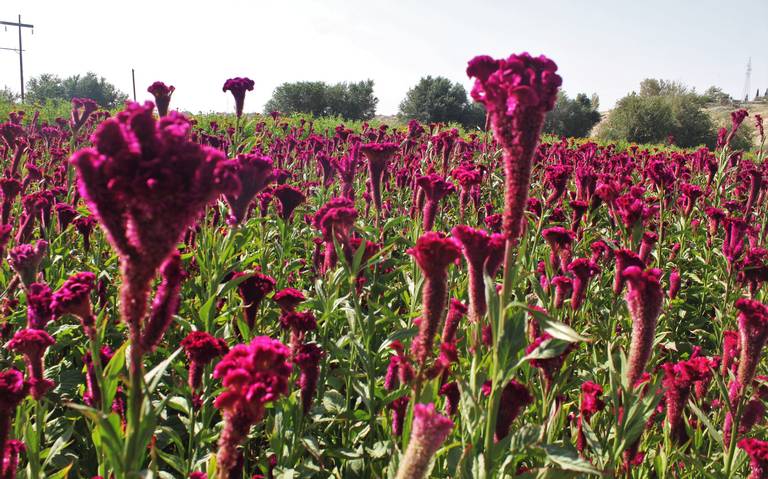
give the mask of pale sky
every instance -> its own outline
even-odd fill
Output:
[[[751,95],[768,87],[768,0],[557,0],[539,1],[497,0],[433,1],[379,0],[209,1],[145,0],[123,1],[1,0],[0,20],[15,21],[20,13],[23,23],[35,24],[34,33],[23,30],[25,78],[51,72],[63,77],[92,70],[131,96],[131,68],[135,68],[138,100],[149,99],[146,87],[157,79],[176,86],[171,107],[194,112],[233,110],[231,95],[220,90],[228,77],[247,76],[257,83],[246,100],[246,111],[260,111],[276,86],[283,82],[320,80],[330,82],[374,79],[379,114],[394,114],[407,90],[425,75],[442,75],[471,87],[464,71],[467,60],[480,53],[499,57],[523,51],[550,56],[559,66],[567,93],[598,93],[603,111],[649,76],[681,81],[701,91],[714,84],[735,96],[743,95],[747,59],[752,58]],[[0,85],[19,90],[18,55],[0,49]],[[0,27],[0,48],[17,46],[17,29]]]

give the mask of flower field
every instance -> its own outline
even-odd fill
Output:
[[[762,118],[740,110],[731,113],[732,125],[720,131],[716,150],[593,143],[585,139],[541,139],[541,127],[562,82],[553,60],[521,53],[501,60],[479,55],[468,63],[467,74],[476,81],[471,95],[487,109],[487,131],[468,132],[410,121],[406,127],[332,124],[321,120],[243,114],[254,80],[227,79],[222,94],[235,96],[234,115],[187,117],[171,109],[174,88],[157,81],[148,88],[155,102],[129,103],[117,114],[101,111],[92,99],[73,99],[71,118],[44,122],[35,111],[13,112],[1,122],[0,292],[0,479],[25,478],[514,478],[551,477],[768,478],[768,306],[763,283],[768,280],[768,184]],[[757,128],[761,144],[753,151],[734,151],[729,144],[739,128]]]

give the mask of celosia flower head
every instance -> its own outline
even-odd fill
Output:
[[[89,295],[95,286],[95,277],[94,273],[85,271],[76,273],[68,278],[57,291],[53,293],[51,306],[55,315],[59,316],[67,314],[72,314],[84,319],[91,316],[91,308]]]
[[[280,214],[284,221],[289,221],[295,208],[306,201],[306,197],[301,190],[291,185],[283,184],[276,187],[273,191],[273,195],[279,200],[280,206]]]
[[[751,474],[748,479],[765,479],[768,475],[768,441],[752,438],[747,438],[738,442],[738,447],[742,449],[749,456],[750,460]]]
[[[28,244],[17,245],[9,251],[9,262],[11,266],[18,274],[23,284],[27,286],[34,282],[41,262],[48,250],[48,242],[44,240],[38,240],[34,245]]]
[[[221,90],[224,92],[230,91],[235,99],[236,109],[236,114],[239,119],[242,116],[244,107],[244,100],[247,91],[252,91],[256,82],[246,77],[236,77],[226,80]]]
[[[44,378],[43,356],[47,348],[56,342],[45,330],[27,328],[17,331],[13,338],[7,343],[7,347],[24,355],[27,365],[31,394],[37,400],[44,396],[46,392],[54,387],[53,381]]]
[[[160,265],[173,250],[182,233],[195,221],[201,209],[219,194],[239,189],[239,184],[221,152],[189,141],[190,122],[182,115],[174,112],[156,121],[153,115],[153,104],[149,102],[143,105],[129,103],[124,111],[101,123],[93,137],[94,148],[80,149],[70,160],[78,170],[80,192],[106,232],[110,242],[122,258],[129,282],[143,285],[149,282]]]
[[[190,362],[188,380],[188,384],[192,390],[196,390],[200,387],[202,378],[203,368],[216,358],[222,356],[228,352],[228,348],[225,341],[202,331],[193,331],[186,336],[180,343],[183,348],[187,357]]]
[[[165,116],[167,115],[172,93],[176,90],[174,86],[168,86],[164,83],[160,81],[156,81],[148,87],[147,91],[154,96],[156,106],[157,106],[159,116]]]
[[[255,196],[274,180],[273,167],[273,162],[271,158],[260,154],[240,154],[232,161],[234,174],[238,177],[241,186],[239,191],[226,193],[225,198],[230,207],[231,216],[228,221],[232,224],[239,224],[245,219],[249,205]]]
[[[257,312],[262,300],[273,290],[276,283],[273,277],[260,273],[251,273],[237,272],[233,274],[233,279],[245,276],[250,276],[238,284],[238,292],[244,303],[244,315],[246,322],[251,329],[254,325]]]
[[[396,479],[422,479],[426,477],[427,472],[430,461],[446,439],[454,427],[453,421],[435,411],[434,403],[429,404],[415,404],[414,409],[414,416],[410,441],[397,472]]]
[[[629,284],[629,289],[626,295],[626,301],[632,321],[632,335],[629,356],[629,364],[627,374],[627,381],[631,388],[640,378],[651,355],[657,320],[660,314],[664,295],[659,282],[661,271],[657,269],[643,270],[636,266],[630,266],[624,270],[622,274]]]
[[[53,314],[52,293],[50,287],[44,283],[33,283],[28,287],[27,294],[27,327],[34,329],[43,329],[52,318]]]
[[[761,353],[768,339],[768,307],[758,301],[742,298],[736,301],[736,307],[739,311],[738,320],[739,342],[741,349],[737,376],[737,380],[742,386],[751,384],[761,357]]]

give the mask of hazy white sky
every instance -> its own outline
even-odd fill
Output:
[[[406,91],[423,75],[442,75],[470,86],[464,71],[467,60],[479,53],[498,57],[521,51],[548,55],[558,63],[567,93],[598,93],[603,110],[638,85],[643,78],[655,77],[682,81],[701,90],[713,84],[738,97],[743,91],[747,59],[751,56],[753,67],[751,92],[768,88],[768,0],[557,0],[539,1],[497,0],[435,1],[399,0],[355,1],[351,0],[213,1],[142,0],[122,1],[1,0],[0,19],[15,21],[19,13],[24,23],[35,24],[34,33],[24,30],[25,78],[48,72],[64,76],[91,70],[107,78],[125,92],[131,94],[131,68],[135,68],[138,99],[149,98],[146,87],[157,79],[176,86],[172,106],[191,111],[226,111],[234,108],[231,96],[220,91],[226,78],[247,75],[257,84],[246,100],[246,111],[260,111],[277,84],[298,80],[351,81],[373,78],[381,114],[394,114]],[[0,50],[0,84],[19,90],[18,57],[14,52]],[[18,31],[0,27],[0,47],[16,47]]]

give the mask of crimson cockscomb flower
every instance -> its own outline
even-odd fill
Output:
[[[59,232],[63,232],[72,222],[78,215],[77,210],[67,203],[63,203],[59,202],[54,205],[54,209],[56,213],[57,217],[57,221]]]
[[[556,204],[561,198],[565,190],[568,181],[573,170],[570,166],[561,164],[547,166],[545,173],[546,180],[552,188],[552,191],[546,200],[546,206],[550,207]]]
[[[630,388],[635,386],[636,382],[640,379],[651,356],[657,320],[661,312],[663,293],[659,281],[661,271],[657,269],[651,269],[644,271],[638,266],[630,266],[623,271],[622,275],[630,285],[625,298],[632,322],[632,334],[628,361],[627,382]]]
[[[9,251],[9,264],[16,272],[24,285],[28,286],[34,282],[41,262],[48,250],[48,242],[44,240],[38,240],[34,245],[30,244],[17,245]]]
[[[71,113],[70,126],[74,135],[78,132],[96,110],[98,110],[98,104],[93,99],[87,98],[72,98],[71,103],[72,108]]]
[[[53,316],[52,300],[53,300],[51,289],[46,283],[32,283],[27,290],[27,328],[36,329],[44,329]]]
[[[142,345],[145,350],[152,351],[157,347],[165,332],[169,327],[174,315],[179,311],[181,285],[187,273],[182,267],[180,253],[174,252],[161,266],[161,274],[162,280],[156,291],[149,317],[142,331]]]
[[[407,395],[391,401],[387,406],[392,412],[392,433],[394,437],[398,437],[402,436],[404,422],[406,417],[407,407],[409,403],[409,399]]]
[[[710,366],[712,361],[703,357],[698,357],[676,363],[666,363],[662,365],[664,376],[662,383],[665,388],[665,398],[666,414],[670,429],[671,438],[679,443],[684,443],[687,438],[683,417],[683,411],[690,395],[691,389],[696,381],[705,381],[711,375]]]
[[[426,199],[423,211],[423,227],[425,231],[431,231],[433,228],[437,210],[440,202],[444,197],[455,190],[454,184],[446,180],[442,176],[435,174],[428,175],[417,177],[416,183],[424,192]]]
[[[101,392],[99,384],[100,378],[97,377],[96,369],[91,352],[87,351],[83,358],[86,368],[86,387],[83,396],[84,403],[89,406],[100,410],[102,406]],[[114,355],[110,347],[105,345],[99,350],[99,361],[103,369],[107,365]]]
[[[455,341],[458,328],[460,321],[468,313],[468,307],[458,300],[454,298],[451,298],[447,315],[445,321],[441,338],[441,342],[446,343],[451,343]]]
[[[613,290],[614,294],[619,295],[623,291],[626,280],[624,272],[628,267],[633,266],[643,269],[645,268],[645,264],[634,251],[626,249],[618,249],[614,252],[615,260],[615,272],[613,286]]]
[[[240,224],[246,217],[249,205],[255,196],[274,180],[273,169],[273,162],[270,157],[258,154],[240,154],[232,161],[234,172],[237,176],[241,186],[238,192],[225,193],[225,198],[230,207],[230,215],[228,222],[233,225]]]
[[[677,296],[681,286],[681,276],[679,270],[674,270],[670,273],[669,282],[668,297],[673,301]]]
[[[379,217],[382,213],[381,180],[389,162],[397,152],[400,146],[397,143],[387,142],[389,143],[367,143],[360,146],[360,152],[367,158],[370,184],[373,201]]]
[[[648,258],[650,257],[652,250],[658,239],[658,236],[655,232],[648,231],[643,234],[640,247],[638,254],[639,258],[644,262],[648,262]]]
[[[291,350],[294,354],[298,351],[306,333],[317,329],[317,319],[311,311],[304,311],[300,312],[294,311],[285,311],[280,315],[279,320],[282,328],[290,331],[290,342]]]
[[[445,398],[445,407],[444,405],[445,414],[449,416],[454,416],[458,411],[458,407],[460,399],[460,390],[457,381],[453,381],[443,384],[438,393]]]
[[[757,424],[765,419],[765,408],[758,392],[752,398],[745,402],[742,411],[737,432],[737,438],[746,435]],[[729,385],[729,401],[732,409],[736,409],[737,405],[742,395],[741,391],[742,389],[738,381],[732,381]],[[733,416],[729,409],[726,414],[725,421],[723,427],[723,439],[725,444],[730,444],[733,425]]]
[[[681,193],[686,197],[685,203],[684,216],[689,217],[693,211],[697,201],[700,197],[704,195],[704,190],[700,186],[684,183],[681,187]]]
[[[468,266],[469,288],[469,321],[474,322],[481,322],[487,308],[485,294],[485,286],[484,275],[486,271],[491,276],[495,275],[495,271],[487,271],[487,266],[489,262],[497,268],[503,257],[503,242],[492,242],[492,236],[482,230],[475,229],[465,225],[461,225],[451,229],[451,234],[459,243]]]
[[[24,355],[24,358],[27,366],[31,395],[37,400],[43,397],[48,391],[54,387],[54,382],[43,377],[44,370],[43,357],[48,347],[56,342],[46,331],[39,329],[25,328],[16,332],[14,336],[7,344],[8,348]]]
[[[748,223],[743,218],[735,217],[727,217],[724,221],[725,234],[723,243],[722,250],[727,262],[727,270],[730,274],[734,270],[734,266],[740,258],[745,249],[745,235],[749,227]]]
[[[275,188],[272,193],[278,199],[280,206],[280,214],[283,220],[287,222],[290,221],[293,211],[300,205],[306,201],[306,197],[301,190],[293,186],[285,184],[281,184]]]
[[[570,261],[571,253],[571,246],[576,236],[574,232],[559,226],[556,226],[542,230],[542,235],[550,248],[550,261],[552,268],[556,271],[566,267]]]
[[[322,272],[326,272],[332,269],[336,263],[336,250],[334,241],[340,245],[350,265],[353,257],[352,247],[350,242],[352,229],[358,214],[353,202],[347,198],[333,198],[323,205],[316,213],[313,218],[313,225],[321,231],[325,247],[325,251]]]
[[[731,119],[731,128],[725,140],[725,146],[730,145],[737,131],[743,122],[749,114],[746,109],[740,109],[734,111],[730,113]]]
[[[533,397],[528,390],[526,386],[512,379],[502,389],[496,421],[494,436],[496,442],[500,441],[508,435],[512,423],[526,407],[533,402]]]
[[[16,440],[11,440],[6,443],[5,451],[0,450],[4,454],[2,457],[2,463],[0,463],[0,474],[3,479],[16,479],[16,476],[19,463],[19,455],[26,450],[26,446],[22,441]]]
[[[413,341],[412,349],[419,364],[423,367],[427,359],[432,353],[433,338],[441,321],[445,307],[447,291],[447,268],[458,259],[461,253],[461,249],[455,239],[446,237],[441,233],[427,232],[418,239],[415,246],[409,249],[408,253],[413,256],[424,276],[424,282],[422,292],[422,316],[417,337]]]
[[[224,426],[219,438],[217,459],[219,471],[218,479],[228,479],[237,462],[238,454],[237,447],[246,437],[251,426],[263,419],[266,404],[277,400],[288,392],[288,385],[291,369],[288,359],[290,354],[289,349],[279,341],[265,336],[258,336],[248,344],[240,344],[233,347],[214,368],[214,377],[221,380],[224,390],[214,401],[214,406],[221,411],[224,418]]]
[[[476,79],[471,94],[474,100],[485,105],[496,140],[502,145],[505,183],[504,234],[509,241],[516,241],[522,232],[522,221],[528,195],[532,160],[546,113],[554,107],[557,91],[563,80],[556,74],[557,66],[553,61],[543,56],[535,58],[526,53],[518,55],[512,55],[506,59],[495,60],[488,56],[479,56],[472,59],[467,66],[467,75]]]
[[[723,332],[723,351],[721,356],[720,369],[721,376],[728,377],[728,371],[731,370],[735,360],[740,354],[739,331],[727,330]]]
[[[242,300],[244,305],[243,309],[244,317],[246,323],[251,330],[254,326],[257,313],[262,300],[273,290],[276,283],[273,277],[258,272],[254,273],[238,272],[233,274],[233,279],[245,276],[250,276],[238,285],[238,293]]]
[[[750,295],[754,298],[761,285],[768,280],[768,250],[763,248],[750,248],[746,253],[744,257],[740,263],[737,278],[739,282],[748,284]]]
[[[570,263],[567,269],[573,276],[573,289],[571,299],[571,307],[575,312],[583,303],[590,280],[601,271],[599,266],[591,260],[586,258],[578,258]]]
[[[12,420],[15,415],[16,408],[28,394],[30,385],[24,378],[23,374],[19,371],[15,369],[8,369],[0,372],[0,457],[5,457],[9,436],[11,432],[11,424]]]
[[[324,351],[315,343],[303,343],[298,349],[294,356],[294,361],[300,370],[300,374],[298,383],[300,390],[302,406],[302,410],[305,415],[309,413],[316,390],[319,376],[319,365],[321,360],[324,355]]]
[[[94,327],[95,323],[95,318],[92,312],[90,298],[90,292],[95,288],[95,274],[86,271],[77,273],[69,277],[56,292],[52,294],[51,308],[56,316],[61,316],[66,314],[70,314],[78,317],[82,325],[87,336],[93,340],[95,333]]]
[[[413,421],[410,441],[403,457],[396,475],[396,479],[422,479],[427,476],[429,465],[433,457],[442,445],[454,427],[454,423],[448,418],[438,413],[435,409],[434,404],[415,404]]]
[[[752,438],[747,438],[738,442],[738,446],[750,457],[750,463],[751,473],[748,479],[768,479],[768,441]]]
[[[0,178],[0,190],[2,190],[3,195],[0,217],[0,221],[4,224],[8,224],[10,219],[11,212],[16,198],[21,191],[21,184],[16,178]]]
[[[148,87],[147,92],[153,95],[159,116],[167,116],[172,94],[175,90],[175,86],[169,86],[160,81],[156,81]]]
[[[761,352],[768,340],[768,307],[757,301],[742,298],[736,301],[736,307],[739,311],[738,322],[740,352],[737,379],[738,383],[745,387],[751,384],[761,357]]]
[[[83,248],[86,253],[90,251],[90,236],[96,223],[96,221],[93,217],[89,216],[81,216],[76,218],[73,222],[76,229],[83,239]]]
[[[216,358],[222,356],[228,352],[228,348],[225,341],[210,334],[202,331],[192,331],[180,342],[189,361],[188,380],[188,384],[191,390],[195,392],[201,388],[204,369],[208,364]]]
[[[201,210],[220,194],[239,189],[239,183],[221,152],[195,143],[189,139],[191,124],[183,115],[172,112],[156,121],[153,115],[153,103],[128,103],[125,110],[101,123],[93,137],[94,148],[85,148],[75,153],[71,160],[79,172],[79,191],[107,234],[107,238],[120,257],[122,281],[121,290],[121,315],[128,325],[132,345],[131,370],[138,375],[141,364],[141,323],[145,317],[150,286],[157,270],[173,251],[184,232],[197,218]]]
[[[602,410],[606,405],[600,397],[603,393],[603,388],[598,384],[591,381],[585,381],[581,387],[581,395],[580,414],[578,418],[577,449],[579,452],[583,452],[587,444],[585,435],[583,431],[583,423],[589,421],[593,415]]]
[[[289,312],[294,311],[297,306],[307,299],[300,290],[288,287],[274,293],[271,299],[278,304],[282,312]]]
[[[565,299],[573,296],[573,280],[566,276],[558,275],[551,278],[551,285],[555,287],[554,303],[554,307],[558,309],[563,307]]]
[[[237,77],[226,80],[222,88],[222,92],[230,91],[234,97],[236,108],[236,115],[239,120],[243,113],[245,96],[247,91],[252,91],[256,82],[246,77]]]

